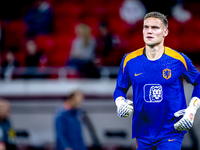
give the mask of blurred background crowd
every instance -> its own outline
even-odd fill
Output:
[[[100,0],[96,1],[88,0],[13,0],[4,1],[0,1],[0,29],[1,51],[0,55],[1,61],[1,65],[4,69],[1,70],[2,78],[26,78],[37,77],[58,78],[58,72],[46,68],[51,67],[66,67],[71,68],[69,72],[68,76],[72,78],[99,78],[102,74],[102,68],[106,66],[119,66],[121,59],[125,54],[144,46],[142,35],[142,21],[145,14],[150,11],[158,11],[167,15],[169,22],[169,29],[170,33],[166,40],[165,45],[188,55],[192,60],[194,64],[200,64],[198,59],[200,43],[200,17],[199,13],[200,3],[196,0],[191,1],[187,0],[171,0],[162,2],[158,0],[149,1],[147,0]],[[37,67],[41,70],[27,70],[19,69],[15,71],[15,67]]]
[[[197,0],[130,0],[0,0],[0,7],[0,97],[4,97],[11,101],[11,106],[12,110],[11,115],[15,127],[22,129],[19,132],[20,137],[25,137],[26,140],[19,140],[18,149],[26,149],[43,149],[50,150],[55,148],[55,140],[53,132],[52,118],[56,108],[71,91],[77,89],[81,89],[86,97],[83,107],[91,120],[87,119],[88,133],[83,134],[86,140],[86,144],[91,150],[93,146],[102,147],[106,150],[135,149],[135,143],[131,140],[130,129],[130,119],[125,120],[129,123],[125,125],[119,121],[115,113],[116,112],[112,97],[119,66],[122,58],[126,54],[144,46],[142,34],[143,22],[143,18],[146,13],[152,11],[159,11],[167,16],[169,23],[169,34],[165,40],[165,45],[185,54],[192,60],[194,65],[199,69],[200,63],[200,2]],[[186,138],[188,142],[184,148],[199,146],[194,141],[200,141],[200,132],[195,136],[194,131],[191,130]],[[190,87],[186,87],[186,95],[190,95]],[[105,121],[105,114],[111,122]],[[196,127],[200,124],[197,119]],[[32,138],[28,141],[28,135]],[[188,140],[191,136],[194,140]],[[36,122],[42,123],[39,126]],[[121,127],[126,128],[121,131]],[[93,140],[88,140],[90,136]],[[50,121],[44,121],[46,119]]]

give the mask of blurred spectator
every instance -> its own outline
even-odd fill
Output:
[[[124,55],[122,49],[121,51],[120,46],[121,42],[119,37],[110,33],[106,22],[101,22],[99,28],[100,33],[98,37],[97,38],[96,58],[97,60],[95,61],[99,62],[100,65],[105,66],[114,66],[119,65],[123,55]]]
[[[56,118],[55,122],[56,128],[56,150],[86,150],[83,139],[81,129],[81,122],[79,121],[80,113],[80,108],[82,101],[83,103],[84,96],[82,92],[78,91],[73,91],[69,96],[64,102],[61,107],[60,107],[56,113]]]
[[[184,23],[191,19],[192,17],[192,16],[191,12],[185,9],[184,8],[182,3],[180,3],[176,4],[171,10],[173,11],[171,12],[173,17],[174,18],[179,22]]]
[[[23,74],[24,78],[43,78],[47,77],[46,70],[47,72],[46,68],[48,61],[47,57],[46,55],[42,53],[42,51],[38,49],[37,45],[34,40],[28,40],[26,43],[26,47],[27,53],[25,61],[25,63],[28,68],[27,68],[25,73]]]
[[[5,61],[3,61],[2,66],[3,67],[2,72],[3,77],[2,78],[7,80],[11,80],[12,79],[12,75],[15,68],[16,67],[20,66],[19,65],[19,64],[15,57],[14,53],[10,50],[8,52],[7,50],[5,57]]]
[[[91,78],[95,77],[99,77],[98,71],[94,63],[94,57],[96,45],[96,41],[92,35],[91,34],[91,29],[88,25],[84,24],[80,23],[82,24],[78,24],[75,28],[76,38],[73,40],[71,48],[69,61],[68,64],[71,67],[77,69],[77,70],[80,74],[80,77],[87,77]]]
[[[120,15],[121,19],[125,21],[129,24],[133,25],[142,20],[143,20],[143,18],[146,13],[146,9],[142,2],[139,0],[124,0],[124,2],[123,2],[121,7],[120,8]]]
[[[28,37],[33,37],[38,34],[48,34],[52,32],[52,19],[53,15],[51,7],[49,3],[45,0],[36,0],[36,1],[33,6],[25,16],[25,22],[27,23],[28,27],[27,33]]]
[[[8,100],[1,98],[0,99],[0,148],[3,148],[1,149],[0,150],[13,150],[17,149],[15,147],[15,131],[12,129],[11,124],[9,119],[10,109],[10,105]]]
[[[29,67],[38,67],[40,62],[40,57],[41,59],[42,54],[39,50],[38,52],[38,48],[35,42],[36,41],[30,40],[29,39],[26,43],[27,56],[26,57],[26,66]]]

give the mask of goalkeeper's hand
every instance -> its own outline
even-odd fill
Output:
[[[115,102],[117,107],[117,113],[119,117],[127,117],[132,114],[133,110],[133,102],[130,100],[126,99],[121,96],[121,97],[116,98]]]
[[[194,119],[195,119],[195,115],[197,110],[200,106],[200,99],[196,97],[193,97],[190,102],[189,106],[185,109],[177,111],[174,115],[176,116],[174,117],[181,117],[179,116],[183,115],[183,119],[182,117],[178,122],[174,124],[174,128],[179,131],[182,131],[190,129],[193,125]]]

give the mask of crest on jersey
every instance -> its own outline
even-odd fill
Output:
[[[171,78],[171,70],[169,69],[164,69],[163,72],[163,78],[167,79]]]
[[[144,87],[144,100],[147,102],[153,102],[151,103],[157,102],[161,102],[163,98],[163,93],[162,86],[159,84],[146,84]]]

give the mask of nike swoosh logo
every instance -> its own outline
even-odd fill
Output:
[[[136,74],[135,72],[135,76],[139,76],[140,75],[144,73],[142,73]]]
[[[174,141],[176,141],[176,139],[168,139],[169,142]]]

